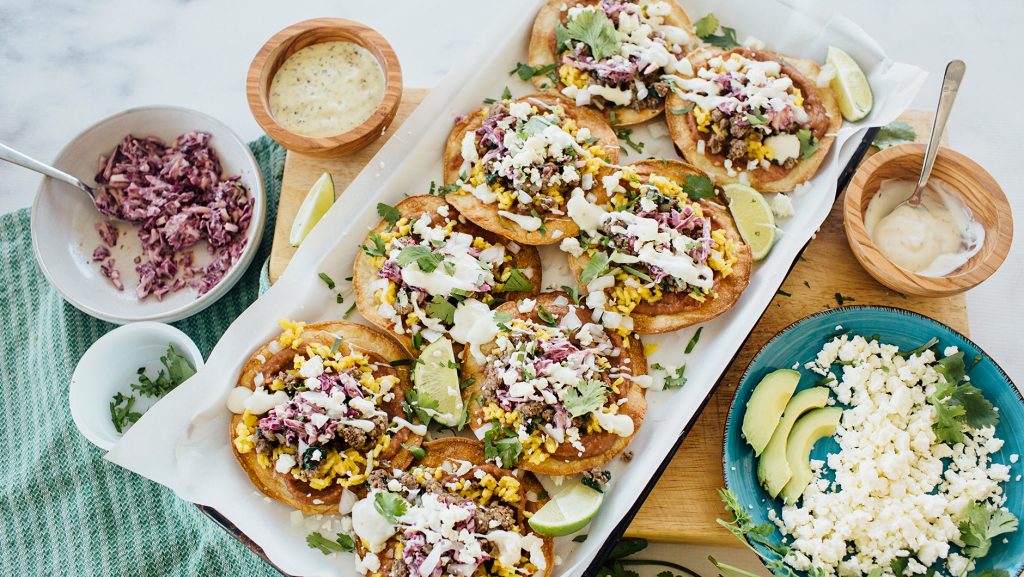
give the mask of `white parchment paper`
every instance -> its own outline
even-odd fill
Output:
[[[532,91],[530,85],[507,73],[525,59],[529,31],[540,0],[514,2],[480,26],[480,41],[427,98],[361,173],[306,240],[279,281],[232,324],[213,351],[204,369],[152,408],[109,453],[107,459],[173,489],[181,498],[216,508],[262,548],[275,564],[288,573],[310,577],[355,575],[351,554],[324,555],[306,545],[305,538],[311,530],[338,530],[339,522],[324,527],[325,519],[303,519],[257,492],[232,455],[228,432],[230,415],[224,404],[243,363],[258,346],[278,333],[277,319],[286,318],[310,322],[341,318],[353,301],[350,295],[341,305],[316,274],[323,271],[337,281],[350,276],[354,256],[367,231],[377,223],[376,202],[396,203],[407,195],[426,193],[432,180],[441,182],[441,152],[454,118],[479,106],[483,98],[498,96],[507,84],[515,97]],[[691,355],[682,354],[696,327],[643,340],[661,345],[649,361],[669,366],[687,365],[688,382],[681,390],[648,393],[648,417],[631,445],[635,455],[630,464],[612,463],[613,485],[598,516],[586,530],[590,537],[583,544],[560,538],[556,551],[563,561],[555,570],[555,575],[580,576],[608,534],[629,509],[670,448],[692,418],[778,289],[796,255],[825,219],[835,198],[836,181],[866,127],[890,123],[909,105],[926,75],[921,69],[889,60],[879,46],[857,26],[840,15],[819,22],[778,0],[752,0],[718,5],[708,0],[686,0],[682,3],[694,21],[713,9],[724,24],[735,28],[741,41],[753,35],[778,52],[823,61],[829,44],[843,48],[865,69],[874,92],[874,109],[865,121],[843,124],[836,142],[815,178],[793,198],[796,215],[779,223],[782,232],[770,255],[755,267],[749,287],[732,311],[704,325],[701,339]],[[634,139],[647,143],[642,155],[630,151],[625,162],[648,157],[677,158],[663,121],[658,119],[634,130]],[[542,250],[545,288],[560,286],[568,276],[565,257],[552,247]],[[339,282],[339,288],[351,295],[349,283]]]

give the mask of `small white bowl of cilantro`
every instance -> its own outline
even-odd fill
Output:
[[[203,367],[203,358],[197,346],[185,333],[170,325],[154,322],[139,322],[118,327],[97,340],[81,358],[72,377],[70,388],[70,406],[73,419],[80,432],[91,442],[101,449],[109,450],[134,423],[156,402]]]

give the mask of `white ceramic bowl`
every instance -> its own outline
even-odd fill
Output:
[[[248,242],[240,258],[215,287],[199,298],[191,287],[170,293],[160,302],[153,295],[141,301],[134,295],[138,279],[132,259],[141,252],[135,227],[121,222],[118,246],[110,250],[117,263],[125,289],[118,291],[91,260],[92,250],[101,243],[94,226],[105,219],[95,208],[87,195],[68,185],[45,177],[35,197],[31,215],[31,226],[35,256],[44,275],[68,302],[89,315],[119,324],[144,320],[170,322],[187,317],[205,308],[222,296],[238,281],[256,253],[265,223],[265,193],[260,169],[249,149],[225,124],[200,112],[172,106],[152,106],[128,110],[100,121],[77,136],[59,153],[53,165],[93,185],[100,155],[109,155],[127,134],[139,137],[154,136],[172,144],[179,135],[195,130],[208,132],[219,157],[224,175],[238,175],[255,200],[251,222],[247,234]],[[195,249],[197,264],[207,262],[204,244]]]
[[[109,405],[115,393],[134,394],[129,385],[137,381],[139,367],[145,367],[147,375],[153,378],[163,366],[159,358],[166,353],[168,345],[172,345],[177,353],[187,358],[197,371],[203,367],[204,362],[198,347],[185,333],[172,326],[155,322],[138,322],[118,327],[101,337],[85,352],[74,371],[69,389],[70,407],[73,419],[80,432],[92,443],[103,450],[108,450],[123,436],[113,427]],[[137,399],[132,410],[143,413],[159,399],[137,395]]]

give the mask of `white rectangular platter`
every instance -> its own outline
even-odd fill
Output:
[[[265,551],[266,556],[285,573],[309,577],[355,575],[351,554],[324,555],[306,545],[305,538],[313,530],[339,531],[341,523],[335,519],[297,518],[289,508],[262,496],[237,464],[230,448],[226,399],[246,358],[261,344],[278,333],[277,320],[285,318],[309,322],[342,318],[353,299],[337,305],[334,295],[317,276],[322,271],[337,280],[350,277],[353,258],[367,231],[380,220],[374,209],[378,202],[394,204],[406,196],[426,193],[431,181],[441,182],[441,150],[455,117],[477,108],[485,97],[497,97],[507,85],[516,97],[532,90],[508,72],[525,60],[530,27],[541,0],[511,2],[481,25],[479,42],[434,90],[356,179],[302,245],[282,278],[229,327],[202,371],[152,408],[106,457],[112,461],[173,489],[183,499],[214,508]],[[798,254],[824,220],[835,200],[836,180],[866,128],[890,123],[907,107],[926,76],[920,69],[891,61],[861,29],[841,16],[819,21],[778,0],[745,1],[714,5],[709,0],[683,0],[682,4],[694,21],[713,9],[723,23],[737,30],[739,39],[756,36],[771,50],[822,61],[829,44],[845,49],[864,67],[874,90],[875,106],[868,118],[856,124],[845,123],[818,175],[792,196],[796,215],[780,223],[781,234],[769,257],[755,266],[749,287],[731,311],[704,325],[700,342],[689,356],[682,352],[696,328],[643,339],[661,345],[649,361],[673,367],[686,363],[688,382],[681,390],[649,392],[647,418],[630,447],[635,456],[628,465],[617,460],[610,465],[614,483],[583,544],[559,538],[554,576],[582,576],[608,537],[630,509],[689,424],[776,292]],[[632,138],[646,144],[642,154],[627,154],[626,162],[649,157],[678,158],[662,119],[657,119],[635,130]],[[542,250],[544,288],[557,287],[569,279],[565,256],[554,247]],[[350,293],[348,282],[338,286]]]

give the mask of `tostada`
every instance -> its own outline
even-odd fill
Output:
[[[768,51],[737,48],[727,51],[709,47],[691,54],[693,75],[680,75],[672,79],[673,92],[666,102],[668,127],[672,139],[687,161],[713,177],[717,183],[743,182],[762,192],[787,192],[813,177],[830,149],[842,120],[836,97],[829,86],[817,84],[822,72],[817,63]]]
[[[563,241],[561,248],[570,254],[570,266],[587,294],[586,303],[599,316],[600,322],[625,334],[631,331],[643,334],[668,332],[712,319],[731,308],[748,285],[752,261],[750,249],[742,240],[728,210],[717,203],[712,180],[695,168],[679,161],[649,160],[608,170],[592,200],[577,192],[569,202],[569,214],[580,224],[580,236]]]
[[[547,501],[543,488],[532,474],[512,471],[485,462],[482,442],[463,438],[448,438],[425,443],[423,460],[407,471],[379,469],[371,475],[369,493],[352,508],[352,525],[356,538],[358,573],[385,577],[427,576],[440,575],[459,577],[497,576],[504,577],[545,577],[551,574],[554,564],[553,539],[538,536],[528,525],[528,518]]]
[[[619,151],[615,133],[597,112],[574,105],[553,94],[538,94],[515,99],[505,99],[483,107],[457,120],[447,140],[443,157],[445,183],[454,189],[445,196],[448,202],[478,226],[522,244],[533,245],[553,244],[577,232],[575,225],[565,214],[565,202],[573,188],[592,189],[595,175],[606,162],[617,163]]]
[[[516,466],[533,472],[558,476],[580,473],[606,464],[626,448],[641,425],[646,411],[645,392],[650,383],[642,343],[634,336],[622,336],[603,327],[586,307],[573,302],[565,292],[539,294],[537,298],[505,303],[495,311],[500,331],[493,341],[482,346],[484,361],[468,355],[464,364],[464,374],[474,382],[466,391],[471,427],[487,443],[489,460],[506,467]]]
[[[529,63],[535,70],[550,67],[557,82],[545,75],[535,75],[533,81],[540,90],[553,88],[579,105],[593,107],[601,111],[612,125],[634,125],[651,119],[662,113],[670,87],[662,77],[667,74],[689,74],[692,70],[686,55],[700,45],[689,18],[681,6],[673,0],[650,1],[594,0],[549,0],[540,10],[535,20],[529,47]]]
[[[283,333],[258,349],[243,366],[236,388],[229,394],[227,406],[234,414],[229,425],[233,454],[256,487],[268,496],[307,514],[337,514],[345,492],[359,493],[375,467],[406,468],[413,458],[407,448],[419,445],[427,427],[405,419],[402,401],[410,387],[406,367],[391,364],[409,358],[409,353],[393,339],[376,329],[344,321],[332,321],[310,324],[282,321]]]
[[[454,324],[456,308],[460,305],[477,302],[490,305],[538,293],[541,287],[541,266],[537,248],[530,246],[523,246],[473,224],[439,196],[422,195],[407,198],[393,207],[382,205],[377,208],[386,217],[368,235],[354,261],[353,286],[359,311],[370,322],[396,336],[403,344],[416,350],[446,334]]]

